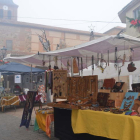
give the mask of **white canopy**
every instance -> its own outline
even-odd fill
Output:
[[[43,65],[43,61],[45,61],[45,66],[48,66],[50,62],[52,67],[53,65],[54,67],[54,57],[57,56],[58,62],[58,67],[61,68],[61,64],[63,68],[66,68],[68,59],[72,57],[78,57],[83,58],[83,68],[85,68],[91,65],[92,63],[92,54],[94,57],[96,61],[97,59],[97,54],[100,54],[100,59],[102,54],[104,59],[108,62],[108,50],[109,52],[109,61],[113,63],[114,63],[115,59],[115,47],[117,47],[117,56],[123,59],[124,52],[126,55],[126,61],[129,61],[130,54],[131,54],[130,50],[131,48],[134,50],[133,61],[139,61],[140,59],[140,39],[126,35],[122,35],[107,36],[93,40],[89,42],[72,47],[67,48],[59,50],[48,52],[41,53],[28,56],[20,57],[7,57],[3,60],[18,62],[19,63],[24,63],[36,65],[41,66]],[[105,70],[103,74],[100,69],[97,68],[94,72],[94,75],[98,75],[99,79],[102,79],[116,77],[118,76],[118,71],[115,69],[114,64],[110,65]],[[140,67],[140,62],[134,62],[136,65],[137,69],[136,71],[132,73],[128,72],[127,67],[129,62],[126,62],[124,66],[121,68],[121,72],[120,76],[123,76],[135,74],[139,73]],[[92,74],[91,70],[84,70],[84,75],[90,75]]]
[[[38,65],[42,66],[43,62],[41,61],[45,61],[45,66],[46,66],[50,65],[47,63],[51,62],[52,67],[54,64],[54,56],[57,56],[58,61],[58,65],[60,68],[61,64],[62,61],[63,65],[63,68],[65,68],[67,64],[67,60],[71,57],[82,57],[83,59],[83,68],[87,68],[86,67],[91,65],[91,59],[93,54],[94,56],[94,58],[97,59],[97,54],[100,54],[100,57],[99,55],[100,58],[102,53],[104,59],[107,61],[108,61],[108,50],[109,52],[109,60],[110,62],[114,62],[115,56],[115,47],[117,47],[117,56],[121,58],[123,58],[124,52],[126,55],[126,61],[129,61],[130,52],[130,48],[133,48],[134,50],[134,55],[133,60],[136,61],[140,60],[140,39],[126,35],[124,35],[120,34],[120,35],[107,36],[93,40],[89,42],[72,47],[67,48],[59,50],[48,52],[41,53],[28,56],[20,57],[7,57],[3,60],[18,62],[19,63],[25,63],[29,64]],[[49,60],[50,58],[50,62]]]

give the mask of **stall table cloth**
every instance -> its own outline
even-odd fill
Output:
[[[50,126],[51,122],[55,121],[54,120],[54,114],[51,114],[43,113],[43,111],[36,111],[36,120],[39,128],[43,130],[45,133],[46,131],[47,136],[51,137],[51,133]]]
[[[139,136],[140,128],[140,117],[136,116],[130,116],[122,114],[115,114],[108,112],[99,111],[85,110],[72,110],[72,125],[73,131],[75,134],[86,133],[93,135],[105,137],[113,139],[122,140],[140,140],[140,134]]]
[[[6,106],[14,105],[15,106],[19,106],[19,97],[17,96],[4,96],[6,97],[2,97],[1,100],[2,111],[4,110],[2,109]]]

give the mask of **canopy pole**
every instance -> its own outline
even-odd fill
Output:
[[[73,77],[73,57],[71,57],[71,77]]]
[[[31,92],[32,90],[32,63],[31,65]]]

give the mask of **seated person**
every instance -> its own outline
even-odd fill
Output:
[[[14,94],[20,94],[21,90],[20,86],[19,85],[15,85],[13,91]]]

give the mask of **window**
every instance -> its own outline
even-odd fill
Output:
[[[140,9],[140,7],[138,7],[138,8],[134,10],[134,18],[137,19],[139,15]]]
[[[11,11],[8,11],[8,19],[11,19],[12,13]]]
[[[12,40],[7,40],[6,43],[6,47],[8,51],[12,51],[12,47],[13,43]]]
[[[0,9],[0,18],[3,18],[3,9]]]

